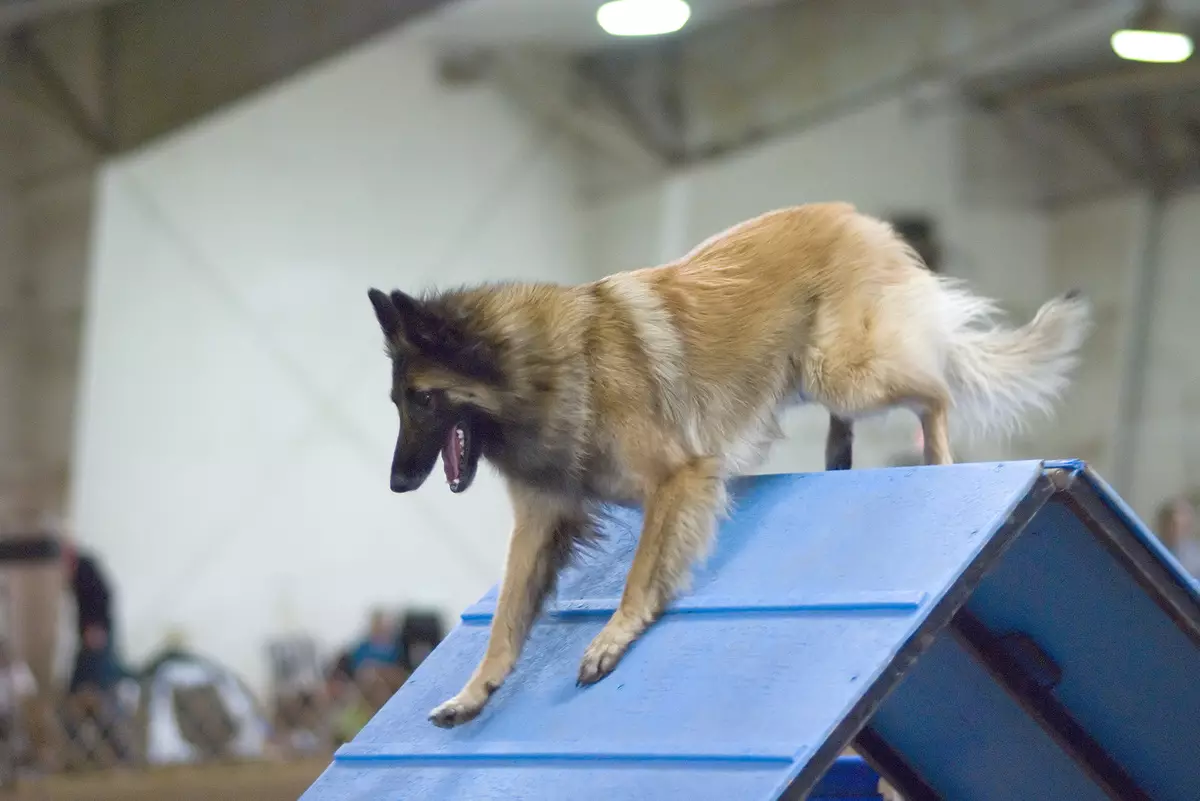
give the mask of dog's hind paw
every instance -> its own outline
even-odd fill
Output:
[[[450,728],[467,722],[477,717],[483,708],[483,704],[469,704],[456,696],[440,705],[431,711],[428,716],[429,721],[440,728]]]

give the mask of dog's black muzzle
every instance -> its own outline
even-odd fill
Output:
[[[414,443],[406,443],[402,438],[397,441],[390,473],[390,487],[393,492],[402,493],[413,491],[421,487],[433,470],[440,452],[437,440],[422,441],[417,448],[412,447]]]
[[[409,476],[402,474],[393,473],[390,480],[390,487],[393,492],[402,493],[417,489],[424,483],[425,476]]]

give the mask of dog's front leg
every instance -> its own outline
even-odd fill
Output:
[[[515,521],[506,564],[485,655],[464,687],[457,695],[435,708],[428,717],[434,724],[446,728],[464,723],[476,717],[510,673],[519,655],[544,598],[553,586],[558,573],[589,521],[581,511],[567,509],[561,504],[521,487],[510,487]]]
[[[706,457],[693,460],[679,469],[653,491],[647,499],[641,535],[618,609],[589,646],[580,665],[578,684],[593,684],[611,673],[633,641],[653,623],[688,580],[692,566],[707,550],[712,540],[718,514],[725,504],[725,488],[716,459]]]

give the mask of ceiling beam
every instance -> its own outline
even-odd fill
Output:
[[[1123,180],[1138,180],[1139,172],[1137,161],[1126,158],[1124,153],[1104,135],[1101,124],[1090,108],[1072,106],[1059,110],[1055,116],[1057,122],[1062,125],[1072,147],[1092,154],[1098,161],[1111,169],[1115,176]]]
[[[631,169],[652,175],[660,174],[666,166],[662,158],[633,132],[620,111],[609,104],[600,89],[588,79],[567,59],[526,50],[494,53],[490,61],[489,74],[513,101],[535,116],[562,129]]]
[[[1155,94],[1180,90],[1200,88],[1200,62],[1189,62],[1176,65],[1129,66],[1105,72],[1063,77],[1051,77],[1028,82],[999,91],[975,90],[976,96],[987,105],[1003,107],[1018,105],[1034,107],[1073,105],[1144,94]]]
[[[104,83],[105,103],[111,118],[106,121],[119,153],[169,133],[223,107],[285,79],[310,66],[432,10],[451,0],[294,0],[205,0],[201,3],[158,0],[154,2],[111,2],[104,14],[105,52],[109,63]]]
[[[27,64],[45,99],[47,110],[61,117],[95,154],[102,155],[112,153],[115,149],[114,136],[104,123],[94,118],[52,56],[39,45],[28,30],[22,28],[12,35],[12,42],[16,55]]]
[[[864,28],[855,4],[832,0],[783,3],[769,13],[745,14],[716,27],[698,29],[678,39],[685,65],[682,114],[668,115],[654,105],[654,92],[640,92],[647,102],[636,104],[637,128],[655,132],[663,119],[679,118],[684,126],[684,151],[673,160],[690,164],[722,158],[775,137],[794,134],[912,90],[932,87],[941,95],[957,94],[965,76],[976,74],[993,62],[1011,58],[1014,51],[1042,53],[1050,42],[1065,38],[1091,16],[1110,9],[1111,0],[1043,0],[1039,3],[1015,3],[1010,0],[976,0],[971,3],[876,3],[871,25]],[[653,87],[671,57],[661,49],[630,45],[591,55],[592,68],[618,80],[627,98],[636,97],[640,81]],[[845,38],[844,31],[859,31],[862,35]],[[727,86],[739,87],[732,100]]]
[[[45,17],[87,10],[94,7],[115,2],[119,0],[8,0],[0,5],[0,32],[39,21]]]

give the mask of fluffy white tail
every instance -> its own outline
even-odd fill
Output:
[[[967,424],[971,434],[1010,434],[1020,429],[1029,411],[1050,412],[1053,403],[1068,384],[1069,376],[1078,362],[1077,352],[1091,328],[1091,305],[1075,291],[1046,302],[1029,323],[1016,329],[1008,328],[994,321],[998,310],[990,300],[972,294],[955,279],[939,278],[947,336],[946,375],[955,403],[954,416]]]

